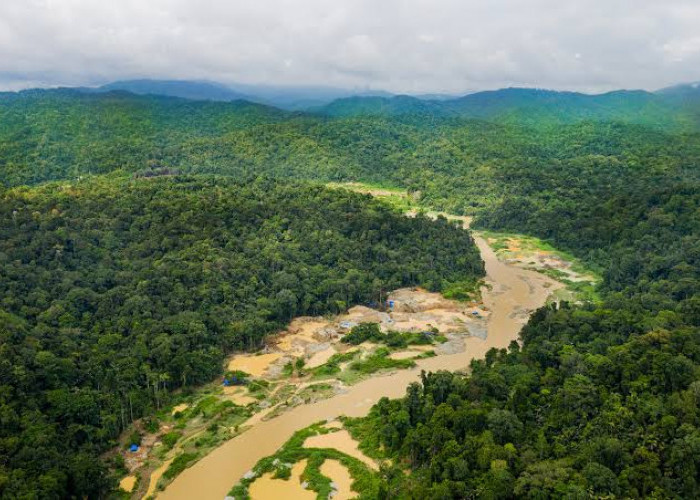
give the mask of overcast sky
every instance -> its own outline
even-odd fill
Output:
[[[207,79],[227,83],[234,82],[367,88],[412,93],[445,92],[454,93],[511,86],[527,86],[588,91],[603,91],[618,88],[657,88],[676,83],[700,80],[700,0],[169,0],[0,0],[0,88],[13,89],[35,86],[99,84],[118,79],[141,78]]]

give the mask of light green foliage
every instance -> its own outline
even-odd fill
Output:
[[[412,345],[429,345],[435,342],[443,342],[447,339],[437,334],[437,330],[426,332],[406,332],[390,331],[386,333],[382,332],[377,323],[362,323],[353,327],[350,332],[343,336],[341,342],[353,345],[358,345],[364,342],[371,342],[385,344],[392,348],[403,348]]]
[[[302,446],[308,437],[329,432],[329,430],[323,427],[323,423],[318,423],[297,431],[291,439],[276,453],[259,461],[253,469],[255,476],[250,478],[241,480],[228,494],[237,498],[248,498],[248,486],[258,478],[266,473],[272,472],[274,478],[287,479],[290,475],[288,464],[293,464],[304,459],[308,460],[307,466],[302,475],[302,480],[307,481],[310,489],[316,492],[319,499],[327,498],[332,491],[330,483],[332,478],[327,478],[321,474],[320,468],[326,458],[336,460],[347,467],[353,479],[352,489],[360,494],[360,498],[376,498],[381,487],[378,476],[362,462],[337,450],[329,448],[323,449],[306,448]]]
[[[364,375],[372,374],[380,370],[391,369],[401,369],[410,368],[415,366],[415,361],[409,359],[397,360],[389,357],[390,353],[389,349],[385,348],[378,348],[371,354],[364,359],[352,362],[348,369]]]

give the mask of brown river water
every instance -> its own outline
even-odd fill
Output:
[[[483,303],[491,312],[488,324],[488,334],[485,340],[475,337],[467,338],[465,352],[418,360],[416,368],[373,377],[349,387],[346,392],[325,400],[296,407],[271,420],[263,421],[254,417],[251,428],[228,441],[182,473],[162,492],[157,495],[158,499],[170,500],[209,499],[222,500],[243,475],[254,467],[257,461],[276,452],[296,431],[319,421],[344,415],[354,417],[366,415],[370,408],[382,397],[397,398],[403,396],[409,383],[419,380],[421,370],[431,371],[444,370],[465,370],[472,359],[482,358],[490,348],[504,348],[517,339],[520,330],[527,320],[530,312],[545,304],[550,294],[562,285],[546,276],[502,262],[483,239],[474,236],[486,266],[487,286],[482,291]],[[469,219],[461,218],[467,227]]]

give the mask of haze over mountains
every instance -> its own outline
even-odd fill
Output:
[[[155,95],[177,97],[194,100],[223,101],[243,100],[276,107],[288,111],[303,111],[335,117],[382,116],[414,115],[445,118],[454,117],[482,119],[494,118],[521,123],[538,122],[568,123],[580,120],[608,120],[675,128],[694,128],[700,124],[700,87],[698,83],[680,84],[651,92],[643,90],[620,90],[597,94],[526,88],[509,88],[471,93],[462,96],[434,95],[414,96],[393,94],[383,91],[342,89],[329,87],[302,87],[266,86],[237,84],[229,86],[219,83],[202,81],[138,79],[118,81],[94,88],[77,88],[81,91],[98,93],[124,91],[139,95]]]
[[[346,98],[353,96],[373,96],[392,97],[390,93],[383,91],[364,91],[318,86],[293,87],[289,86],[234,84],[229,86],[214,82],[203,81],[139,79],[118,81],[106,84],[96,88],[83,88],[82,90],[101,92],[120,90],[126,91],[141,95],[161,95],[200,100],[223,101],[229,101],[241,99],[277,107],[289,110],[298,110],[324,106],[337,99]]]

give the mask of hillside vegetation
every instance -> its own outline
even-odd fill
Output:
[[[130,418],[157,406],[166,389],[213,377],[226,349],[257,346],[262,335],[295,314],[338,310],[350,303],[379,298],[380,290],[420,281],[433,289],[483,271],[470,240],[443,220],[434,225],[421,218],[411,222],[359,196],[302,185],[297,181],[359,181],[407,189],[417,204],[475,217],[475,227],[537,236],[578,257],[602,273],[599,304],[549,306],[535,314],[522,334],[523,342],[473,364],[471,375],[428,374],[399,401],[383,401],[354,426],[367,451],[393,459],[382,482],[387,498],[633,497],[692,498],[700,495],[700,140],[696,92],[685,87],[657,94],[627,93],[591,100],[576,95],[513,91],[466,98],[465,112],[436,112],[427,101],[376,98],[335,102],[336,113],[294,114],[242,102],[218,104],[124,94],[82,95],[59,91],[0,96],[0,180],[8,187],[66,178],[72,183],[9,189],[3,193],[1,250],[4,323],[1,368],[3,414],[0,486],[14,492],[30,483],[43,492],[95,494],[105,483],[79,484],[78,477],[101,478],[95,456]],[[219,174],[213,177],[156,177],[177,172]],[[111,173],[105,178],[76,179],[98,173]],[[68,446],[69,460],[58,459]],[[276,181],[255,180],[262,174]]]
[[[680,87],[657,93],[638,91],[616,91],[597,95],[524,88],[512,88],[476,93],[453,99],[431,101],[408,96],[380,97],[355,97],[337,100],[317,110],[322,114],[337,117],[419,115],[426,119],[433,117],[445,117],[495,120],[512,124],[533,126],[570,124],[584,120],[603,121],[615,121],[675,130],[696,130],[700,124],[698,112],[700,105],[700,91]]]
[[[280,328],[295,315],[314,315],[340,311],[355,303],[381,302],[388,290],[417,283],[434,290],[483,275],[483,265],[469,235],[445,220],[409,219],[365,196],[294,184],[285,185],[263,180],[241,184],[222,178],[177,176],[135,180],[99,178],[72,184],[57,183],[35,188],[19,188],[0,193],[0,456],[0,496],[21,498],[98,497],[112,486],[104,465],[96,459],[133,420],[167,404],[170,390],[208,382],[221,373],[224,355],[235,349],[258,349],[266,334]]]
[[[700,243],[700,190],[697,183],[658,189],[652,182],[632,195],[621,194],[595,203],[579,199],[576,212],[565,214],[527,205],[524,197],[481,219],[483,225],[515,228],[549,236],[567,244],[573,251],[604,266],[603,304],[572,307],[565,303],[537,311],[521,334],[523,345],[512,344],[508,350],[491,351],[484,361],[473,362],[469,378],[442,372],[424,375],[422,383],[410,386],[403,401],[382,400],[365,419],[355,422],[369,449],[401,465],[385,471],[386,498],[511,498],[556,498],[621,497],[694,498],[700,495]],[[413,473],[406,478],[401,468],[408,467]]]

